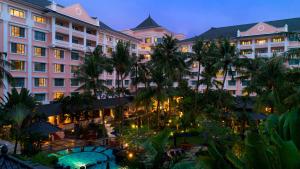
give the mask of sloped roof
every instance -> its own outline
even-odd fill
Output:
[[[257,24],[259,23],[257,22],[258,23],[254,23],[238,25],[224,27],[214,28],[214,27],[205,32],[198,36],[195,36],[195,37],[183,40],[180,42],[187,42],[194,41],[198,38],[209,39],[226,38],[236,38],[237,36],[237,32],[238,30],[242,31],[246,31]],[[288,31],[291,32],[296,32],[300,31],[300,18],[289,18],[291,19],[286,19],[263,22],[265,23],[273,26],[278,28],[283,27],[287,24],[288,26]]]
[[[59,127],[55,126],[48,122],[44,121],[34,122],[29,128],[25,129],[30,133],[35,134],[40,134],[45,136],[49,136],[47,135],[57,132],[61,130]]]
[[[7,153],[7,147],[3,146],[2,146],[1,150],[0,161],[0,168],[3,169],[33,169],[35,168],[31,166],[22,161],[17,159],[14,157],[10,156],[5,153]],[[5,148],[6,150],[2,150]]]
[[[161,27],[157,22],[153,20],[151,16],[149,14],[149,17],[147,18],[141,23],[136,27],[130,30],[139,30],[153,28]]]
[[[50,5],[51,5],[51,1],[47,0],[20,0],[26,3],[32,4],[37,6],[45,8],[46,7]]]

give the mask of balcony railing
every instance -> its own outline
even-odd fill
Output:
[[[81,44],[76,44],[72,43],[72,48],[76,50],[85,51],[85,46]]]
[[[69,42],[68,41],[56,40],[55,45],[62,46],[60,47],[68,48],[69,46]]]

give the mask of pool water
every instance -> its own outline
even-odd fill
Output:
[[[107,162],[107,156],[109,157],[110,161],[110,168],[113,169],[118,169],[122,168],[115,164],[114,158],[115,160],[113,153],[111,149],[106,149],[103,147],[84,147],[84,151],[82,153],[80,147],[76,147],[78,148],[72,148],[70,152],[67,150],[63,150],[56,153],[50,154],[50,156],[57,156],[58,158],[58,164],[62,165],[63,166],[69,166],[73,169],[80,169],[81,166],[85,166],[89,164],[97,164],[90,167],[87,168],[89,169],[106,169]]]

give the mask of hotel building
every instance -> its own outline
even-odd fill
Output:
[[[111,28],[94,17],[89,16],[87,12],[78,4],[65,7],[50,1],[44,0],[0,0],[0,51],[7,53],[6,59],[11,63],[10,72],[14,79],[12,85],[17,88],[25,87],[41,102],[46,103],[63,95],[70,95],[78,90],[80,83],[74,77],[74,73],[82,62],[82,58],[86,52],[93,51],[96,46],[100,45],[105,55],[110,57],[118,41],[125,41],[131,43],[131,49],[132,54],[138,54],[137,46],[140,40]],[[112,87],[116,85],[116,72],[111,73],[104,73],[101,77],[106,80],[107,87]],[[2,93],[7,93],[11,88],[5,79]],[[129,85],[129,79],[125,79],[125,86]]]
[[[205,40],[215,40],[219,38],[227,38],[231,40],[231,42],[235,44],[240,53],[244,56],[248,58],[254,58],[255,56],[262,57],[271,57],[275,53],[280,54],[289,50],[293,48],[300,48],[300,43],[297,36],[290,36],[290,33],[296,33],[300,31],[300,18],[291,18],[293,19],[288,19],[265,22],[231,26],[215,28],[211,28],[211,29],[198,36],[180,41],[181,51],[186,52],[192,52],[192,46],[196,39],[201,38]],[[243,89],[248,84],[248,80],[232,80],[232,76],[230,74],[226,80],[225,88],[233,94],[239,96],[244,94]],[[288,66],[299,66],[299,60],[295,59],[288,60]],[[189,85],[194,87],[196,86],[197,78],[189,77]],[[192,72],[197,73],[199,65],[193,63]],[[223,73],[217,74],[217,80],[223,81]],[[202,91],[205,90],[205,86],[201,85],[198,90]],[[237,71],[232,71],[233,76],[237,76]]]

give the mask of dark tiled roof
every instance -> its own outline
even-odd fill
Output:
[[[45,136],[49,136],[47,135],[57,132],[61,130],[59,127],[53,125],[48,122],[42,121],[37,122],[33,123],[30,127],[26,129],[26,131],[32,134],[40,134]]]
[[[51,1],[47,0],[20,0],[26,3],[32,4],[37,6],[45,8],[46,7],[50,5],[51,5]]]
[[[255,25],[259,23],[258,22],[256,23],[246,24],[238,25],[223,27],[216,28],[212,28],[200,35],[195,37],[183,40],[180,42],[187,42],[194,41],[198,38],[208,39],[227,38],[236,38],[237,36],[237,32],[238,30],[243,31],[245,31],[249,29]],[[288,31],[291,32],[296,32],[300,31],[300,18],[289,18],[291,19],[286,19],[271,21],[263,22],[269,24],[275,27],[284,27],[287,23],[288,27]]]
[[[22,161],[17,159],[14,157],[10,156],[6,154],[8,152],[3,153],[3,151],[4,145],[1,150],[2,153],[1,152],[0,159],[0,168],[3,169],[33,169],[35,168],[26,164]]]
[[[99,21],[100,29],[101,29],[113,32],[118,34],[122,36],[128,37],[134,39],[138,41],[139,41],[141,40],[134,37],[121,32],[114,29],[107,25],[101,21]]]
[[[152,19],[150,15],[149,16],[148,18],[147,18],[141,23],[136,27],[131,30],[135,30],[133,31],[138,30],[153,28],[162,27]]]

